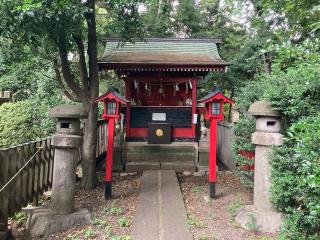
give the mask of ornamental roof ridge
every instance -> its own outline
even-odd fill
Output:
[[[132,38],[131,41],[123,41],[123,43],[145,42],[196,42],[201,43],[199,42],[214,43],[218,43],[218,44],[222,42],[222,38],[221,37],[203,38],[180,38],[168,37],[166,38]],[[121,42],[122,38],[115,37],[105,38],[104,42]]]

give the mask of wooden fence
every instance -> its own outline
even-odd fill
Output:
[[[223,163],[225,165],[232,171],[236,169],[236,166],[233,160],[232,151],[232,142],[234,138],[234,133],[233,124],[232,124],[228,122],[220,121],[222,122],[218,122],[218,129],[217,140],[218,144],[217,149],[217,159]]]
[[[51,137],[43,139],[4,149],[0,149],[0,190],[4,187],[13,176],[15,176],[11,182],[0,192],[0,232],[6,232],[8,228],[8,217],[12,216],[23,207],[31,203],[34,205],[38,205],[39,196],[50,188],[52,184],[53,168],[54,152],[51,143]]]
[[[97,158],[101,156],[101,155],[105,153],[106,149],[106,142],[108,129],[108,125],[106,120],[100,120],[98,121],[97,134],[97,143],[96,156]]]

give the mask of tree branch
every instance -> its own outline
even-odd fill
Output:
[[[71,72],[70,66],[69,62],[67,58],[67,52],[61,48],[59,48],[59,52],[61,63],[62,74],[67,85],[75,94],[85,105],[88,101],[88,97],[78,84],[75,82],[74,77]]]
[[[98,73],[99,69],[98,67],[97,50],[97,37],[96,30],[95,9],[95,0],[88,0],[87,3],[88,8],[92,10],[87,13],[85,13],[85,16],[88,28],[88,47],[87,51],[89,59],[89,76],[90,80],[89,82],[90,96],[91,100],[93,100],[98,96],[99,90],[99,77]]]
[[[76,102],[80,102],[80,99],[75,96],[66,89],[63,83],[60,72],[58,64],[59,63],[55,60],[54,59],[53,65],[56,77],[54,80],[56,80],[58,84],[59,87],[66,97],[67,97],[71,100]]]
[[[74,40],[78,48],[79,60],[80,79],[81,81],[82,87],[86,93],[87,95],[89,92],[89,85],[87,68],[85,58],[84,46],[83,41],[80,36],[73,35]]]

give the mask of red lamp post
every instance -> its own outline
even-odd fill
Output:
[[[216,165],[217,145],[216,141],[217,137],[217,122],[224,119],[223,112],[224,107],[224,103],[235,104],[232,100],[223,95],[218,88],[214,88],[209,94],[204,97],[197,102],[205,105],[205,119],[210,120],[210,134],[209,169],[209,194],[210,198],[214,198],[215,196],[216,169]]]
[[[108,92],[102,95],[95,100],[96,102],[100,101],[104,103],[104,111],[102,115],[102,119],[108,120],[108,127],[106,157],[106,161],[105,184],[105,199],[110,199],[112,194],[112,168],[113,156],[114,140],[114,136],[115,120],[119,118],[120,114],[120,105],[125,103],[128,101],[124,97],[112,91],[108,91]]]

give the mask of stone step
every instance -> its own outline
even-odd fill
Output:
[[[192,161],[177,162],[179,161],[175,162],[128,162],[126,165],[125,170],[128,172],[142,172],[148,170],[157,170],[161,169],[166,170],[173,170],[177,172],[190,171],[192,172],[196,170],[196,166],[194,162]]]
[[[186,153],[182,152],[170,153],[166,152],[156,153],[146,153],[132,152],[128,152],[126,158],[128,162],[131,162],[143,161],[148,162],[157,162],[167,161],[165,162],[180,161],[182,162],[187,161],[194,161],[195,159],[195,154],[193,153]]]
[[[148,170],[159,170],[160,168],[160,162],[128,162],[125,167],[125,170],[128,172],[142,172]]]
[[[175,153],[179,152],[188,153],[194,153],[195,151],[195,143],[189,142],[176,142],[169,144],[149,144],[146,142],[126,142],[124,146],[124,148],[128,153],[132,152],[137,153],[161,153],[165,152],[166,153]]]
[[[182,162],[176,161],[174,162],[161,162],[160,165],[161,169],[164,170],[174,170],[179,173],[181,173],[185,171],[189,171],[192,172],[196,171],[196,166],[194,162],[195,161],[184,161]]]

